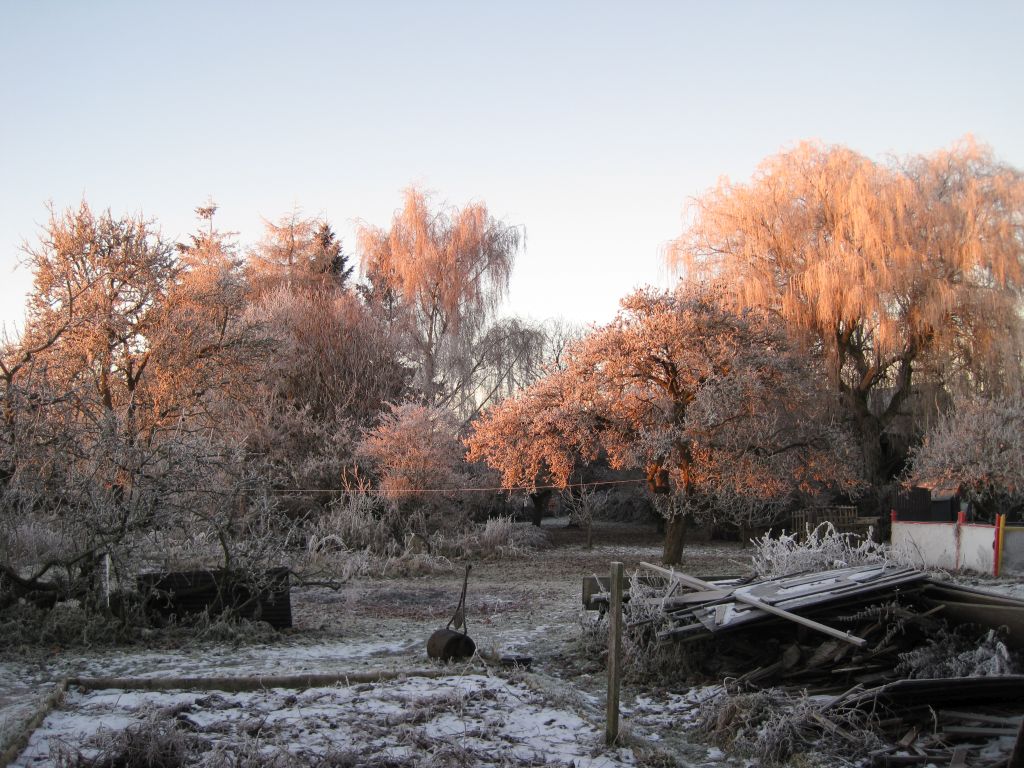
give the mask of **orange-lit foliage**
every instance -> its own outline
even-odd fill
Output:
[[[437,491],[459,487],[466,478],[460,470],[464,467],[461,444],[456,436],[456,428],[450,413],[444,410],[416,404],[407,403],[393,407],[382,418],[379,425],[367,432],[358,449],[359,456],[370,463],[379,477],[380,488],[388,499],[405,506],[435,505],[446,500]]]
[[[401,328],[406,341],[407,353],[417,372],[413,384],[429,405],[448,407],[465,419],[482,406],[480,395],[494,397],[508,388],[504,385],[534,363],[541,340],[536,332],[520,323],[493,323],[493,314],[507,293],[510,274],[521,237],[519,230],[492,218],[483,203],[472,203],[461,209],[447,208],[431,210],[429,197],[415,188],[406,191],[403,208],[396,212],[389,230],[364,225],[359,231],[363,271],[369,283],[366,294],[373,309]]]
[[[469,461],[483,461],[501,473],[505,487],[531,487],[550,484],[565,485],[577,471],[597,458],[601,449],[598,433],[604,422],[595,406],[593,393],[588,383],[568,371],[556,370],[510,398],[487,410],[473,425],[473,431],[466,440]]]
[[[671,262],[692,276],[721,276],[743,306],[762,307],[779,314],[811,347],[824,353],[832,386],[841,394],[847,413],[859,435],[869,478],[878,482],[890,474],[903,457],[883,455],[882,436],[906,410],[915,384],[921,378],[998,389],[1020,377],[1021,319],[1018,309],[1024,286],[1024,243],[1019,228],[1024,206],[1024,179],[1018,171],[995,161],[989,151],[968,140],[929,157],[913,157],[901,165],[881,165],[844,148],[805,144],[766,161],[749,184],[722,183],[697,202],[695,222],[671,250]]]
[[[264,461],[264,474],[275,487],[309,491],[282,500],[292,514],[304,514],[331,496],[316,489],[338,489],[343,469],[351,463],[359,432],[375,422],[386,403],[403,397],[410,372],[398,361],[398,348],[388,329],[374,318],[352,292],[329,290],[296,291],[282,286],[258,299],[250,308],[247,318],[260,328],[273,352],[256,374],[262,399],[260,407],[247,410],[237,427],[246,434],[247,447]]]
[[[84,202],[78,209],[52,215],[37,245],[25,249],[35,279],[24,336],[3,350],[3,428],[0,440],[3,500],[0,524],[13,525],[24,515],[33,515],[60,533],[61,547],[33,565],[36,580],[61,563],[70,581],[79,569],[85,579],[97,553],[109,553],[120,568],[133,553],[129,542],[139,531],[191,521],[218,506],[218,500],[196,488],[201,484],[231,485],[235,454],[223,430],[228,410],[246,399],[250,367],[258,363],[260,348],[242,317],[244,291],[239,271],[226,245],[210,232],[193,240],[180,259],[151,223],[139,217],[114,218],[109,212],[94,214]]]
[[[92,430],[118,421],[124,439],[154,440],[162,429],[182,430],[181,418],[198,416],[218,397],[240,398],[246,366],[255,361],[254,336],[240,319],[245,307],[243,281],[229,244],[212,232],[195,238],[180,259],[149,222],[135,216],[116,219],[107,212],[97,215],[84,203],[76,210],[52,215],[39,245],[25,250],[34,278],[25,333],[13,350],[32,350],[35,374],[60,401],[61,416]]]
[[[1024,519],[1024,395],[1018,394],[988,398],[984,397],[958,398],[951,409],[926,433],[923,442],[911,454],[911,467],[907,478],[911,484],[963,491],[977,506],[978,510],[991,520],[999,513],[1009,514],[1012,520]]]
[[[821,418],[821,399],[814,390],[815,374],[767,317],[755,311],[733,312],[723,302],[719,289],[694,288],[673,294],[642,290],[624,299],[615,321],[594,331],[570,348],[563,368],[485,413],[467,442],[470,460],[483,460],[502,472],[505,484],[566,483],[575,468],[604,452],[614,468],[642,468],[651,476],[667,470],[672,490],[691,509],[698,506],[720,514],[766,506],[800,486],[809,488],[845,484],[850,478],[837,458],[844,443]],[[679,544],[671,530],[666,543],[666,560],[677,561]]]
[[[275,222],[265,221],[264,236],[251,251],[249,259],[249,281],[255,294],[269,293],[281,287],[297,291],[335,289],[345,289],[353,270],[329,224],[321,220],[303,217],[295,210]]]

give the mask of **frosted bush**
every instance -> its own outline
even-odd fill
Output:
[[[521,556],[534,549],[541,548],[547,544],[547,534],[535,526],[515,522],[511,515],[489,518],[482,529],[478,527],[471,529],[454,543],[457,550],[465,557],[486,559],[491,558],[496,559]]]
[[[624,626],[622,638],[623,670],[627,678],[638,682],[648,680],[669,681],[686,679],[693,670],[689,662],[690,646],[670,640],[659,640],[656,634],[668,624],[660,603],[666,592],[664,587],[655,587],[639,578],[639,574],[634,572],[628,582],[629,600],[624,605]]]
[[[702,707],[698,727],[716,743],[738,753],[756,756],[761,764],[769,766],[802,764],[835,765],[837,755],[851,756],[851,745],[848,741],[836,740],[828,723],[843,730],[857,733],[862,739],[858,752],[862,754],[881,744],[876,735],[865,729],[865,715],[855,710],[842,710],[823,712],[821,705],[805,694],[792,695],[776,688],[745,692],[725,688]],[[812,755],[817,758],[808,763],[798,758],[810,759]]]
[[[334,504],[329,511],[307,528],[306,543],[307,552],[311,555],[334,551],[351,551],[368,550],[381,555],[398,555],[402,548],[396,536],[396,530],[405,527],[397,518],[397,513],[389,504],[369,495],[354,494]]]
[[[892,561],[888,547],[872,540],[870,528],[867,537],[861,537],[854,534],[838,532],[830,522],[824,522],[809,532],[802,543],[797,533],[783,534],[773,539],[770,531],[763,536],[753,540],[754,548],[752,563],[756,575],[761,578],[777,578],[798,573],[837,569],[872,564],[887,564]]]
[[[1009,650],[994,630],[989,630],[980,640],[961,631],[952,631],[928,638],[926,644],[902,655],[896,671],[911,678],[938,679],[958,677],[985,677],[1017,674],[1020,667],[1018,660]]]

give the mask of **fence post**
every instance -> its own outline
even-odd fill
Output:
[[[961,569],[961,542],[963,527],[965,525],[966,515],[962,512],[958,512],[954,528],[954,570],[958,573]]]
[[[608,674],[606,742],[610,746],[617,741],[619,733],[619,706],[622,654],[621,646],[622,630],[623,574],[623,562],[611,562],[610,593]]]
[[[1005,535],[1006,514],[997,514],[996,519],[996,523],[994,549],[994,560],[993,577],[1000,577]]]

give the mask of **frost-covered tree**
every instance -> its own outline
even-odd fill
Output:
[[[489,400],[495,399],[538,360],[541,335],[533,328],[512,320],[495,321],[495,313],[507,292],[513,264],[521,242],[521,231],[492,217],[483,203],[471,203],[462,208],[432,208],[428,195],[413,187],[405,192],[404,206],[396,212],[389,230],[363,225],[359,232],[363,273],[368,283],[363,292],[372,308],[402,329],[407,355],[416,372],[413,384],[427,405],[449,408],[463,420],[470,418]]]
[[[448,410],[412,403],[391,406],[376,427],[367,431],[358,448],[358,455],[372,466],[379,479],[379,488],[387,499],[406,509],[418,506],[428,506],[451,501],[452,497],[443,491],[459,488],[466,477],[462,446],[456,435],[457,427]]]
[[[1019,520],[1024,507],[1024,398],[1020,394],[991,397],[961,397],[955,400],[953,406],[925,435],[923,442],[912,451],[910,468],[907,478],[911,484],[943,488],[959,488],[968,494],[981,513],[991,518],[997,513],[1006,513]]]
[[[868,480],[880,484],[898,472],[916,431],[912,398],[919,384],[926,381],[998,391],[1019,381],[1021,341],[1020,299],[1024,296],[1024,244],[1019,223],[1024,212],[1024,178],[1018,170],[995,161],[990,151],[967,139],[947,151],[886,166],[844,148],[805,144],[765,161],[748,184],[724,181],[697,201],[693,224],[672,248],[670,261],[691,275],[720,275],[743,306],[764,308],[777,314],[801,337],[810,350],[824,355],[830,380],[859,439]]]
[[[282,286],[294,291],[346,290],[354,269],[329,223],[320,219],[305,217],[296,209],[274,222],[266,220],[263,237],[251,250],[249,256],[249,277],[256,294],[270,293]]]
[[[171,516],[212,502],[212,496],[195,493],[206,471],[211,477],[231,464],[232,446],[205,438],[221,432],[226,419],[225,401],[243,401],[249,365],[259,359],[259,346],[240,317],[245,304],[237,264],[214,246],[211,229],[179,258],[150,222],[138,216],[116,218],[108,212],[96,214],[84,203],[76,209],[52,214],[37,244],[26,247],[25,254],[34,279],[24,334],[4,350],[2,462],[6,472],[2,509],[5,523],[31,522],[59,532],[63,545],[32,566],[31,584],[55,589],[49,573],[63,567],[73,582],[75,569],[86,575],[99,553],[126,556],[132,536],[159,526]],[[203,453],[192,455],[182,446],[203,444]],[[9,579],[17,579],[16,569],[4,564]]]
[[[347,290],[355,268],[350,262],[349,256],[344,252],[341,244],[329,223],[322,220],[314,232],[311,253],[311,267],[314,272],[329,276],[340,290]]]
[[[642,290],[626,298],[614,322],[597,329],[569,348],[566,365],[483,415],[467,442],[471,460],[483,460],[502,473],[506,485],[566,484],[573,471],[603,454],[614,469],[644,469],[653,487],[676,501],[661,505],[668,521],[664,557],[669,564],[680,561],[687,519],[694,510],[708,510],[716,499],[752,499],[768,502],[782,498],[796,487],[849,482],[839,449],[844,443],[821,415],[813,368],[797,353],[769,317],[755,310],[731,311],[716,288],[682,288],[676,294]]]
[[[261,329],[273,351],[258,372],[260,405],[245,412],[238,424],[254,457],[262,457],[269,482],[280,491],[294,491],[281,497],[292,514],[305,513],[331,498],[331,491],[341,487],[342,473],[352,463],[359,432],[374,425],[387,404],[405,396],[410,372],[399,360],[399,348],[391,330],[374,317],[353,293],[330,289],[298,291],[282,286],[258,299],[250,308],[247,317]]]

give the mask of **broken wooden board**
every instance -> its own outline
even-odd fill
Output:
[[[957,623],[967,623],[993,629],[998,628],[1005,628],[1005,637],[1007,644],[1018,650],[1024,651],[1024,601],[1009,596],[996,594],[973,588],[939,582],[929,579],[923,590],[923,598],[928,605],[943,606],[943,616]]]
[[[984,705],[1009,702],[1024,704],[1024,675],[933,679],[912,679],[900,680],[875,688],[867,689],[842,700],[842,706],[854,708],[873,707],[880,703],[895,708],[911,706],[926,706],[934,708],[949,704],[960,706],[979,704]]]
[[[728,631],[766,618],[765,613],[777,609],[776,615],[785,618],[795,615],[802,616],[846,600],[923,581],[928,577],[923,573],[914,569],[871,565],[753,583],[733,588],[731,607],[723,620],[719,606],[697,606],[689,613],[711,632]],[[847,639],[847,633],[826,632],[839,639]],[[671,636],[670,629],[664,636]]]

